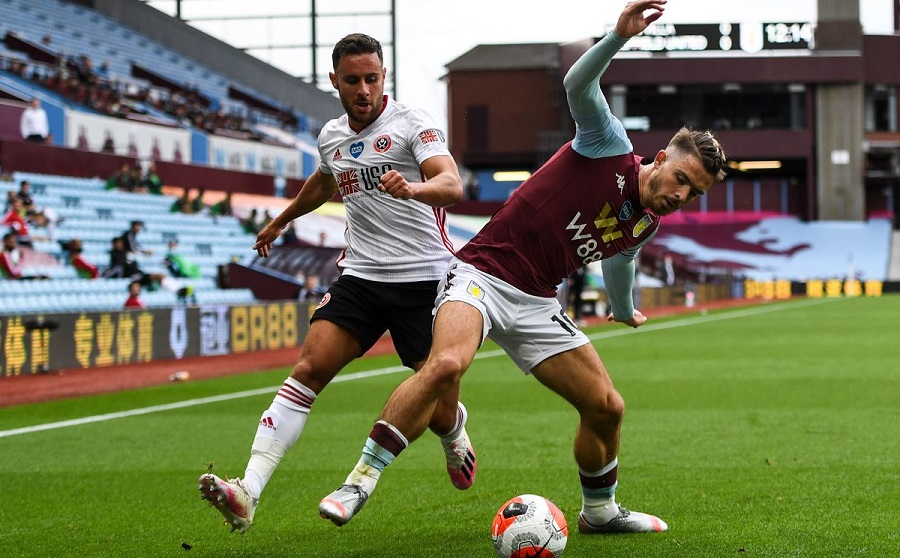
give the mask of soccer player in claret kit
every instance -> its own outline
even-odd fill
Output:
[[[412,440],[421,435],[438,400],[454,391],[488,333],[524,371],[571,403],[580,415],[573,448],[583,497],[578,529],[584,533],[660,532],[668,529],[665,521],[648,514],[628,511],[616,502],[619,435],[625,405],[591,342],[564,312],[555,296],[556,286],[581,266],[600,259],[612,308],[609,319],[639,328],[647,319],[634,307],[631,293],[637,250],[655,235],[661,219],[702,194],[724,176],[725,154],[711,133],[682,129],[650,160],[635,155],[621,123],[612,114],[597,82],[618,49],[662,15],[666,0],[646,0],[628,3],[614,29],[576,61],[563,80],[576,130],[575,137],[518,188],[476,236],[458,252],[449,268],[438,296],[432,350],[424,367],[394,390],[366,443],[363,454],[352,475],[361,480],[356,487],[338,489],[320,502],[320,514],[341,526],[358,512],[374,489],[380,474]]]
[[[445,144],[445,137],[425,112],[407,107],[382,94],[386,72],[380,43],[367,35],[352,34],[337,42],[332,53],[334,72],[329,75],[347,114],[327,123],[317,139],[321,163],[289,206],[259,233],[254,248],[264,257],[287,224],[323,204],[339,191],[347,213],[346,248],[336,263],[343,273],[330,287],[313,314],[299,360],[259,422],[244,477],[225,481],[210,472],[199,477],[200,495],[218,509],[232,528],[244,532],[251,526],[260,495],[286,452],[299,438],[316,397],[346,364],[365,353],[388,330],[403,364],[418,371],[430,350],[433,307],[438,285],[454,252],[446,230],[446,207],[462,199],[463,191],[458,169]],[[465,429],[466,409],[458,401],[458,391],[450,389],[437,405],[428,426],[440,437],[451,482],[457,489],[468,489],[475,480],[476,458]]]

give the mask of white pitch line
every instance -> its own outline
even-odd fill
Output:
[[[274,393],[281,385],[214,396],[192,399],[178,402],[123,411],[0,431],[0,439],[13,436],[113,420],[225,401]],[[588,336],[592,341],[636,333],[649,332],[722,320],[746,317],[843,299],[837,298],[829,299],[807,299],[764,306],[756,306],[709,315],[701,315],[659,323],[651,323],[635,330],[626,328],[599,332]],[[405,366],[392,366],[384,368],[339,375],[333,379],[332,383],[344,382],[409,371]],[[506,355],[502,349],[477,352],[475,359],[491,358]]]

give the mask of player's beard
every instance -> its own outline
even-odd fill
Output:
[[[382,110],[383,104],[383,96],[378,96],[378,98],[373,98],[370,103],[370,110],[366,113],[361,113],[356,106],[356,99],[347,102],[342,96],[341,100],[343,107],[351,120],[355,124],[354,128],[359,127],[361,129],[366,127],[377,119]]]
[[[648,183],[648,198],[647,208],[656,214],[661,216],[670,214],[680,209],[680,205],[668,205],[667,197],[661,194],[662,187],[661,182],[658,176],[653,176]]]

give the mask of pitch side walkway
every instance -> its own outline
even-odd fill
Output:
[[[180,371],[190,372],[190,381],[244,373],[253,370],[264,370],[292,366],[299,354],[299,348],[294,348],[255,352],[242,354],[155,361],[148,363],[124,365],[87,369],[54,371],[47,374],[17,376],[0,378],[0,407],[10,406],[133,389],[166,383],[171,375]],[[664,307],[646,311],[649,318],[698,312],[702,310],[753,305],[753,301],[739,300],[730,300],[700,305],[692,308],[678,307]],[[393,349],[390,338],[385,336],[366,354],[371,355],[389,354]],[[588,326],[606,325],[615,328],[602,317],[587,318]]]

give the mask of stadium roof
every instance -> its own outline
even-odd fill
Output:
[[[451,71],[470,71],[539,69],[556,68],[560,67],[559,54],[559,45],[552,43],[537,43],[535,44],[510,44],[478,45],[446,65],[447,69]]]

